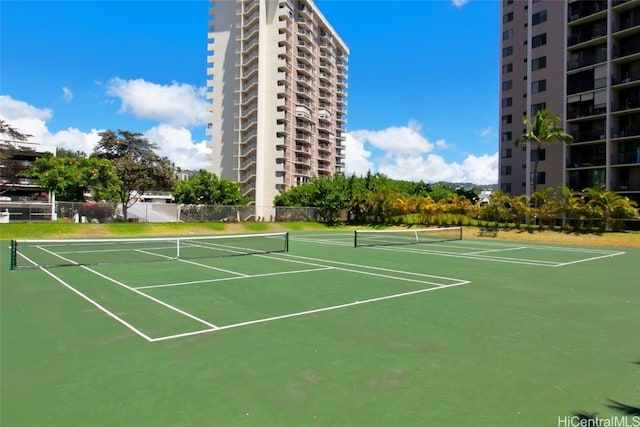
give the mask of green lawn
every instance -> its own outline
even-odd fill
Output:
[[[197,260],[50,268],[9,271],[8,241],[0,241],[1,365],[1,426],[424,426],[463,425],[486,426],[557,426],[559,417],[595,413],[602,418],[625,415],[611,407],[610,399],[636,408],[640,407],[640,249],[562,247],[477,239],[436,244],[353,249],[350,232],[291,232],[290,253]],[[103,307],[111,316],[81,297],[78,293]],[[138,334],[119,321],[136,328]]]

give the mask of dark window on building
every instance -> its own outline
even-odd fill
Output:
[[[547,44],[547,37],[546,33],[545,33],[532,37],[532,48],[536,48]]]
[[[547,11],[543,10],[532,15],[532,25],[536,25],[545,22],[547,19]]]
[[[501,191],[504,193],[510,193],[511,191],[511,183],[502,183],[501,186]]]
[[[533,82],[532,81],[531,88],[531,92],[533,93],[537,93],[546,91],[546,78],[545,80],[541,80]]]
[[[513,16],[514,16],[513,12],[506,13],[508,14],[503,15],[503,23],[507,23],[513,21]]]
[[[502,70],[502,74],[506,74],[512,72],[513,70],[513,65],[514,64],[511,63],[503,65]]]
[[[538,149],[540,150],[533,149],[530,153],[531,160],[532,162],[539,161],[544,161],[546,158],[546,150],[544,149]]]
[[[546,182],[546,173],[544,172],[532,172],[530,175],[530,183],[533,184],[545,184]]]
[[[509,56],[513,54],[513,47],[511,46],[507,47],[502,49],[502,56],[505,57]]]
[[[511,175],[511,167],[510,165],[508,166],[502,166],[501,169],[501,176],[506,176]]]
[[[504,81],[502,84],[502,90],[504,91],[512,89],[512,80],[507,80],[509,81]]]
[[[512,132],[508,131],[510,132],[503,132],[501,135],[501,141],[505,142],[507,141],[511,141],[512,139]]]
[[[509,98],[503,98],[502,101],[502,107],[504,108],[512,106],[512,97],[507,97]]]
[[[532,71],[536,71],[537,70],[546,68],[546,56],[543,56],[532,60],[531,67],[532,65]]]
[[[504,158],[511,158],[512,156],[512,149],[510,148],[506,148],[508,149],[502,149],[501,152],[501,157]]]
[[[501,119],[503,125],[510,124],[512,123],[512,115],[508,114],[510,115],[503,115]]]
[[[543,103],[533,104],[532,107],[532,116],[535,116],[538,111],[546,109],[546,104],[544,101]]]
[[[503,40],[509,40],[513,38],[513,29],[511,29],[503,31]]]

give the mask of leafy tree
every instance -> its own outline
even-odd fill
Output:
[[[600,227],[603,231],[606,229],[615,229],[619,228],[621,219],[638,218],[637,204],[629,198],[605,189],[604,186],[594,188],[586,188],[584,191],[584,200],[591,212],[596,218],[601,219]]]
[[[31,135],[22,133],[22,132],[8,124],[4,120],[0,119],[0,134],[14,141],[26,141],[33,136]]]
[[[235,206],[246,205],[250,200],[241,194],[239,185],[225,178],[218,178],[216,175],[205,170],[200,170],[187,180],[178,182],[172,192],[177,203],[188,204],[220,205],[229,206]]]
[[[537,110],[533,123],[529,121],[525,116],[523,119],[527,131],[516,139],[516,146],[527,143],[531,143],[535,146],[536,154],[534,159],[533,176],[533,193],[537,192],[537,179],[539,160],[539,154],[543,145],[554,143],[564,143],[569,146],[573,140],[572,136],[566,133],[560,125],[561,119],[559,115],[550,116],[549,109]]]
[[[156,144],[151,143],[139,133],[121,130],[116,133],[111,130],[99,133],[101,139],[94,151],[93,157],[110,160],[115,167],[120,181],[118,192],[118,198],[122,206],[123,215],[126,221],[128,208],[138,200],[136,195],[141,195],[150,190],[168,190],[172,188],[175,180],[175,167],[168,158],[160,156],[153,151],[159,148]]]
[[[28,168],[23,162],[17,159],[21,153],[28,153],[35,156],[35,151],[30,147],[22,145],[19,142],[26,142],[32,135],[25,134],[10,125],[3,120],[0,119],[0,176],[3,179],[0,184],[0,193],[4,192],[1,189],[5,184],[5,180],[10,181],[17,177],[24,176]]]
[[[116,194],[120,182],[113,164],[108,160],[104,159],[81,157],[61,157],[46,155],[36,160],[35,164],[29,172],[29,176],[38,179],[42,188],[55,192],[59,200],[76,202],[84,201],[84,194],[92,189],[96,198],[112,198],[103,196]]]

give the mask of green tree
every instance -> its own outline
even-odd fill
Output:
[[[120,182],[118,193],[118,198],[122,206],[123,215],[126,221],[128,208],[137,201],[137,196],[141,195],[150,190],[169,190],[173,187],[175,180],[175,167],[168,158],[159,156],[154,150],[160,148],[155,144],[151,143],[139,133],[122,130],[116,132],[109,130],[98,134],[102,137],[93,153],[93,157],[109,160],[115,166]]]
[[[608,230],[620,228],[623,219],[638,218],[637,204],[628,198],[612,191],[604,189],[604,186],[594,188],[586,188],[584,198],[587,204],[591,208],[591,212],[597,218],[601,220],[600,225],[601,230],[610,229]]]
[[[522,144],[533,144],[536,151],[534,156],[533,179],[533,193],[537,192],[537,182],[539,159],[539,155],[543,146],[548,144],[557,143],[564,143],[569,146],[573,140],[572,136],[566,133],[560,125],[561,119],[559,115],[550,116],[550,112],[547,109],[537,110],[533,123],[524,116],[523,121],[526,127],[526,132],[517,138],[515,143],[517,147]]]
[[[36,160],[35,164],[29,172],[29,176],[38,179],[42,187],[55,193],[59,200],[76,202],[84,201],[84,194],[89,191],[93,192],[95,198],[111,198],[104,195],[116,195],[120,182],[113,164],[108,160],[104,159],[80,157],[59,157],[51,155],[46,155]]]
[[[225,178],[218,178],[216,175],[205,170],[200,170],[187,180],[178,182],[172,192],[177,203],[186,204],[195,204],[214,205],[235,206],[246,205],[250,200],[242,195],[239,185]]]
[[[31,135],[22,133],[22,132],[8,124],[8,123],[1,119],[0,120],[0,134],[14,141],[20,141],[24,142],[33,136]]]
[[[35,151],[30,147],[19,143],[25,143],[33,136],[21,132],[4,121],[0,119],[0,194],[7,191],[3,189],[6,184],[10,188],[10,182],[17,177],[24,176],[28,168],[19,158],[21,153],[27,153],[31,155],[35,155]]]

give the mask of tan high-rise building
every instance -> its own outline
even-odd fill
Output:
[[[242,192],[255,202],[257,218],[271,218],[274,197],[281,191],[308,181],[314,177],[328,176],[343,171],[346,124],[347,70],[348,48],[311,0],[211,0],[208,57],[208,97],[211,101],[208,133],[211,137],[212,159],[211,170],[219,176],[240,183]]]
[[[512,195],[531,194],[533,190],[565,184],[574,190],[602,185],[640,202],[640,0],[502,0],[501,47],[500,172],[499,179],[501,190]],[[574,137],[573,144],[569,147],[559,144],[546,145],[539,153],[534,147],[516,146],[515,141],[525,130],[522,117],[534,118],[536,110],[544,108],[562,117],[565,131]],[[538,158],[538,173],[534,174],[533,165]]]

